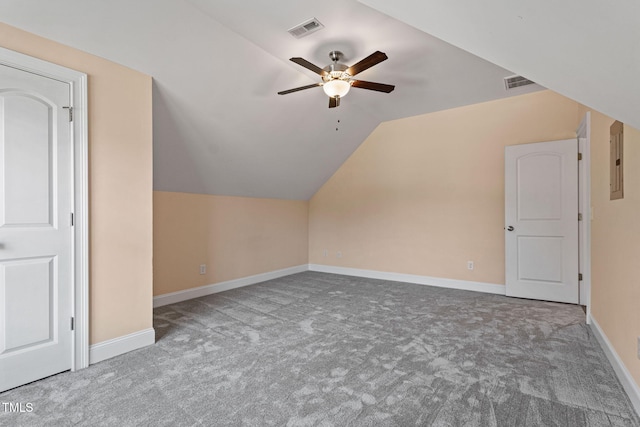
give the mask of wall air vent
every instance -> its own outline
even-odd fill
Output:
[[[514,75],[515,76],[505,77],[504,79],[505,85],[505,89],[508,90],[528,85],[534,84],[536,83],[521,76],[515,75]]]
[[[323,28],[325,26],[319,22],[316,18],[312,18],[288,30],[289,33],[296,38],[301,38],[306,36]]]

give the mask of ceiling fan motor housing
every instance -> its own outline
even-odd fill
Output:
[[[325,83],[329,81],[337,79],[344,80],[349,82],[352,76],[348,73],[346,71],[349,67],[346,65],[338,62],[343,56],[342,52],[338,51],[330,51],[329,56],[333,63],[323,68],[326,73],[321,77]]]
[[[344,80],[349,81],[352,76],[345,71],[349,68],[345,64],[341,64],[336,62],[322,69],[327,72],[322,77],[323,81],[326,82],[336,79]]]

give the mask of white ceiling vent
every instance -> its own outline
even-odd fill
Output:
[[[319,22],[316,18],[312,18],[288,30],[289,33],[296,38],[301,38],[306,36],[323,28],[325,26]]]
[[[504,79],[505,85],[505,89],[508,90],[528,85],[534,84],[536,83],[521,76],[515,75],[514,75],[515,76],[505,77]]]

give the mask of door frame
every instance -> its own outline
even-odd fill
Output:
[[[578,162],[578,193],[579,201],[578,212],[582,214],[583,219],[579,224],[578,242],[579,258],[579,271],[582,275],[582,281],[579,282],[579,304],[586,306],[586,323],[591,325],[591,221],[593,221],[591,199],[591,112],[587,111],[581,121],[576,130],[576,137],[578,145],[578,152],[582,154],[582,160]]]
[[[72,371],[89,366],[89,268],[88,189],[89,185],[88,174],[88,106],[87,75],[83,73],[14,51],[0,47],[0,64],[5,65],[42,76],[69,83],[71,88],[71,103],[73,118],[71,132],[73,159],[72,165],[73,173],[73,190],[72,194],[74,221],[72,241],[72,266],[73,306],[72,311],[75,321],[72,337]]]
[[[586,323],[591,324],[591,223],[592,219],[591,196],[591,160],[590,156],[591,134],[591,112],[587,111],[580,123],[576,132],[578,140],[578,150],[582,155],[582,159],[579,163],[579,212],[582,213],[583,220],[579,230],[579,270],[582,274],[582,280],[580,284],[580,304],[586,306]]]

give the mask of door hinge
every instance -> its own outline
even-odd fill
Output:
[[[75,324],[74,317],[71,317],[71,323],[70,321],[71,330],[74,331],[75,329]]]
[[[581,213],[578,213],[578,221],[582,221],[583,219],[583,217]]]
[[[579,273],[578,278],[579,281],[582,281],[583,280],[583,276],[582,273]]]
[[[74,226],[74,213],[70,213],[70,225],[73,226]]]
[[[73,120],[73,107],[69,106],[62,107],[68,110],[69,118],[69,122],[72,122]]]
[[[582,153],[578,153],[578,161],[582,160]]]

